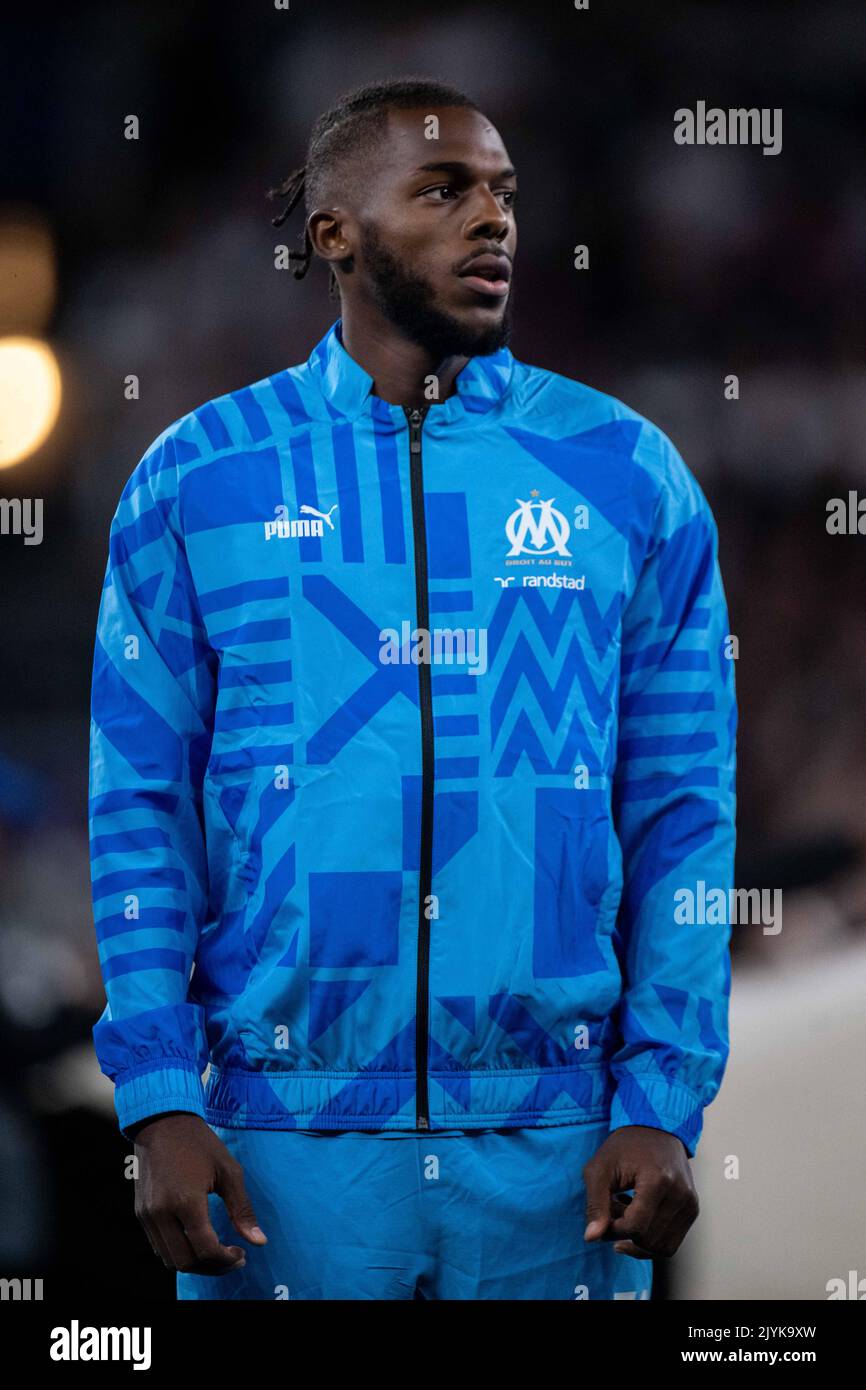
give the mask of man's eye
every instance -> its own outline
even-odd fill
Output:
[[[456,191],[451,185],[439,185],[423,190],[423,196],[435,195],[445,195],[441,198],[437,199],[441,201],[444,201],[453,196],[457,196]]]
[[[436,201],[450,201],[460,196],[459,190],[453,185],[443,184],[430,187],[421,191],[421,196],[429,197]],[[517,195],[517,189],[502,189],[497,192],[497,196],[501,198],[505,207],[512,207],[516,201]]]

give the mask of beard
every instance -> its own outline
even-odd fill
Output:
[[[434,287],[422,276],[406,269],[380,238],[374,227],[367,225],[364,230],[363,256],[372,284],[375,301],[383,314],[404,336],[427,351],[438,362],[450,356],[490,355],[508,344],[511,332],[513,292],[509,294],[502,316],[488,327],[476,329],[437,307]]]

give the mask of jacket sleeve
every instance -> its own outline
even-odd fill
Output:
[[[703,911],[707,894],[717,888],[730,903],[735,839],[735,744],[737,720],[733,664],[727,649],[728,615],[718,563],[716,526],[703,493],[671,443],[661,436],[662,474],[649,541],[635,589],[624,614],[621,662],[620,719],[614,793],[614,818],[623,858],[623,894],[614,939],[623,977],[617,1050],[611,1062],[615,1082],[610,1128],[643,1124],[677,1134],[692,1157],[701,1134],[703,1109],[719,1090],[728,1055],[728,1006],[730,987],[728,908]]]
[[[107,1006],[93,1033],[101,1070],[116,1082],[115,1104],[122,1131],[144,1117],[172,1109],[204,1114],[202,1074],[208,1063],[202,1009],[188,1001],[189,982],[198,936],[207,911],[208,886],[202,810],[202,780],[212,740],[216,676],[213,652],[206,641],[178,519],[177,472],[174,441],[168,433],[143,457],[120,498],[110,529],[109,554],[98,617],[93,669],[90,738],[89,828],[93,908]]]

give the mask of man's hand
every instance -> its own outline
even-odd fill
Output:
[[[584,1240],[614,1240],[617,1252],[644,1259],[675,1254],[698,1214],[699,1204],[686,1149],[677,1137],[659,1129],[640,1126],[627,1126],[613,1131],[583,1169],[586,1191],[587,1224]],[[618,1199],[615,1194],[634,1188],[635,1198]]]
[[[220,1275],[244,1266],[246,1253],[238,1246],[222,1246],[209,1218],[207,1196],[214,1191],[222,1198],[234,1227],[241,1237],[258,1246],[268,1239],[259,1227],[244,1185],[243,1170],[225,1146],[199,1115],[177,1112],[156,1116],[143,1122],[134,1131],[135,1152],[138,1163],[135,1210],[154,1251],[170,1269],[186,1273]]]

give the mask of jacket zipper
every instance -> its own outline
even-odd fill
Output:
[[[430,920],[426,908],[432,885],[432,850],[434,795],[434,749],[430,661],[418,662],[422,765],[422,783],[419,872],[419,908],[417,954],[415,1055],[416,1065],[416,1128],[421,1131],[430,1129],[428,1085]],[[426,531],[424,505],[421,435],[426,408],[404,408],[409,425],[410,443],[410,485],[414,544],[417,628],[429,630],[429,606]]]

